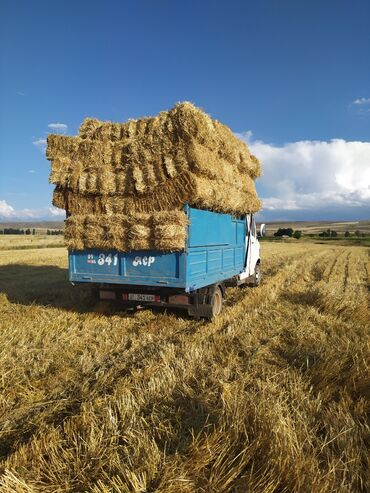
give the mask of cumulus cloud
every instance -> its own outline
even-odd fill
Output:
[[[57,208],[53,206],[39,209],[31,209],[27,208],[18,210],[9,204],[4,200],[0,200],[0,220],[6,221],[27,220],[45,220],[49,219],[56,220],[61,220],[65,218],[65,211]]]
[[[352,104],[359,105],[370,105],[370,98],[360,97],[362,98],[358,98],[352,102],[354,103]]]
[[[57,218],[65,218],[65,210],[57,208],[53,206],[48,208],[48,211],[52,217]]]
[[[61,123],[49,123],[48,126],[51,129],[55,131],[64,132],[62,133],[66,132],[68,127],[67,124]]]
[[[0,200],[0,218],[11,218],[14,214],[15,212],[13,207],[8,204],[5,200]]]
[[[32,143],[44,153],[46,149],[47,144],[47,140],[44,138],[41,138],[34,140]]]
[[[323,212],[329,209],[345,210],[351,208],[362,208],[363,211],[368,210],[370,218],[370,142],[348,141],[341,139],[334,139],[330,141],[301,141],[289,143],[279,146],[256,140],[251,140],[251,134],[245,135],[239,134],[247,141],[252,153],[256,155],[262,162],[263,175],[258,181],[257,186],[263,201],[264,209],[270,211],[302,211]]]

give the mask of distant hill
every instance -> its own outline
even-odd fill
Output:
[[[363,233],[370,234],[370,221],[304,221],[294,222],[289,221],[285,222],[267,222],[267,235],[271,235],[280,228],[286,228],[290,227],[294,230],[300,230],[305,234],[316,234],[329,229],[337,231],[339,233],[343,233],[348,230],[352,234],[355,230],[359,230]],[[22,222],[0,222],[0,229],[7,228],[30,229],[34,228],[38,230],[43,229],[64,229],[65,225],[63,221],[24,221]]]
[[[288,221],[286,222],[266,222],[267,235],[272,235],[280,228],[291,228],[294,230],[300,230],[305,234],[317,234],[328,229],[330,229],[343,234],[348,230],[351,234],[358,230],[362,232],[360,233],[370,234],[370,221],[295,221],[297,222]]]
[[[0,229],[7,228],[27,229],[28,228],[33,229],[31,228],[40,229],[64,229],[65,226],[63,221],[24,221],[20,222],[0,222]]]

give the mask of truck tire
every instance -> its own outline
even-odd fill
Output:
[[[258,262],[255,267],[255,272],[253,276],[253,280],[251,286],[253,287],[257,287],[260,285],[261,281],[261,271],[260,262]]]
[[[188,307],[188,315],[195,318],[196,320],[200,320],[202,318],[209,320],[217,316],[221,313],[223,304],[223,285],[218,284],[199,289],[195,294],[194,303]]]
[[[221,313],[223,305],[223,295],[220,287],[218,285],[213,292],[211,299],[212,314],[212,318],[217,316]]]

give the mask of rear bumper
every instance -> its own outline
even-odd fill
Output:
[[[144,306],[155,306],[160,307],[187,308],[194,302],[194,296],[185,292],[183,289],[174,288],[143,286],[128,285],[122,286],[104,284],[102,285],[93,285],[92,290],[93,294],[96,298],[111,301],[127,307]],[[149,294],[153,295],[158,299],[151,301],[127,300],[127,294]],[[184,302],[170,301],[175,297]]]
[[[160,288],[148,286],[138,286],[129,285],[122,286],[104,284],[98,285],[93,285],[92,288],[93,295],[100,300],[104,299],[125,308],[134,308],[140,306],[177,309],[186,310],[189,316],[204,317],[209,319],[212,315],[212,308],[210,304],[210,295],[207,288],[190,293],[186,293],[184,289],[170,288]],[[146,294],[152,294],[159,297],[160,301],[133,301],[124,299],[124,295],[129,293]],[[184,300],[184,302],[171,302],[169,298],[178,296]],[[100,295],[101,292],[107,293],[108,292],[113,295],[108,297],[105,294],[102,299]]]

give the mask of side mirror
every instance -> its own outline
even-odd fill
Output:
[[[261,223],[260,228],[259,236],[262,237],[266,236],[266,224],[262,224]]]

